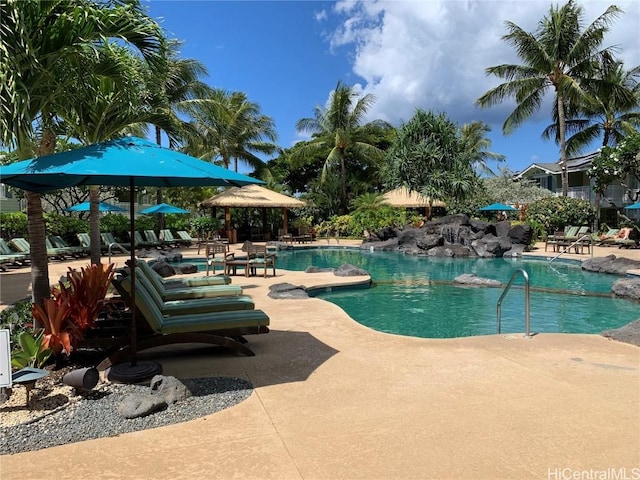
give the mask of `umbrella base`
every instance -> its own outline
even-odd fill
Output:
[[[156,362],[146,361],[139,361],[134,365],[128,363],[124,363],[113,365],[109,370],[106,377],[111,381],[117,383],[124,383],[128,384],[141,383],[148,381],[156,375],[162,374],[162,365]]]

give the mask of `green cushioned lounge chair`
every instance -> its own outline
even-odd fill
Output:
[[[143,272],[151,280],[161,282],[165,288],[171,289],[175,288],[198,287],[205,286],[226,285],[231,283],[231,277],[224,275],[189,277],[169,278],[165,279],[152,268],[151,264],[143,260],[137,260],[136,265],[141,268]]]

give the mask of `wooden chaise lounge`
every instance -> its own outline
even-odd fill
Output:
[[[203,299],[203,301],[219,300],[220,304],[213,303],[208,312],[194,307],[194,313],[163,314],[164,303],[158,304],[159,297],[151,293],[147,280],[137,268],[135,301],[136,316],[138,327],[136,352],[159,346],[183,343],[200,343],[221,346],[248,356],[255,356],[254,352],[245,345],[244,335],[269,333],[269,317],[261,310],[254,309],[253,303],[243,297],[234,297],[214,299]],[[98,366],[98,370],[104,370],[110,365],[124,360],[131,355],[130,336],[90,341],[88,345],[108,347],[108,357]],[[129,296],[131,285],[129,277],[115,279],[113,283],[127,304],[131,305]],[[182,305],[183,312],[187,312],[192,300]],[[221,309],[224,302],[236,310]]]

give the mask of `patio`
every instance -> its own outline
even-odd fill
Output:
[[[251,381],[256,389],[247,401],[216,414],[187,423],[0,458],[1,478],[192,478],[205,472],[212,478],[314,479],[319,478],[470,478],[554,478],[585,471],[623,471],[630,476],[640,462],[640,348],[592,335],[541,334],[529,340],[513,334],[443,340],[408,338],[374,332],[352,321],[340,308],[318,299],[276,300],[267,297],[269,285],[282,282],[301,284],[336,282],[335,276],[278,270],[276,277],[233,277],[271,318],[271,334],[249,338],[256,357],[240,357],[181,348],[159,359],[167,376],[236,376]],[[640,252],[603,248],[594,255],[634,256]],[[19,270],[0,275],[4,300],[6,279],[23,273]],[[73,262],[49,265],[64,269]],[[587,257],[573,254],[569,258]]]

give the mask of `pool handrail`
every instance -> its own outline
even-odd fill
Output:
[[[525,269],[520,268],[513,273],[507,285],[503,291],[497,303],[497,333],[501,334],[501,305],[504,298],[510,289],[518,273],[521,273],[525,281],[525,331],[524,338],[531,338],[530,331],[530,283],[528,274]]]

